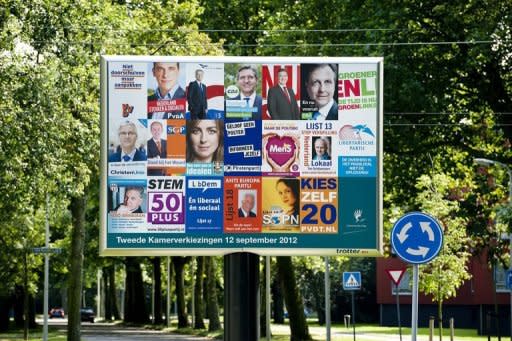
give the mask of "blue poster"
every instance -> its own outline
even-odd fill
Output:
[[[246,121],[234,120],[225,120],[225,130],[224,134],[225,140],[225,150],[224,168],[226,175],[249,175],[256,176],[261,175],[262,153],[261,154],[262,140],[262,129],[261,120]]]
[[[187,177],[186,184],[186,232],[197,232],[201,233],[210,232],[215,232],[222,233],[223,229],[223,182],[222,178],[216,177]]]

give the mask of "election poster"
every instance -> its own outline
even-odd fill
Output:
[[[208,120],[186,120],[186,149],[187,175],[223,176],[224,152],[224,120]]]
[[[186,81],[187,87],[186,91],[187,105],[186,119],[224,119],[224,63],[186,63]]]
[[[261,65],[249,64],[240,64],[225,64],[225,73],[224,77],[225,89],[225,117],[229,119],[254,120],[261,120],[262,116],[262,103],[261,88]]]
[[[185,72],[180,71],[184,65],[183,63],[167,61],[155,61],[157,62],[147,63],[147,74],[149,75],[147,79],[147,119],[184,119],[186,110],[186,92],[185,94],[186,85]]]
[[[316,63],[314,64],[305,64],[301,65],[301,78],[302,82],[301,95],[301,111],[303,120],[338,120],[338,83],[337,79],[338,75],[338,65],[331,63]]]
[[[108,202],[108,220],[109,232],[132,233],[145,232],[147,231],[145,222],[146,218],[146,210],[147,194],[145,181],[139,180],[130,180],[118,179],[109,181]]]
[[[301,208],[300,218],[301,222],[301,233],[307,233],[334,234],[338,233],[338,183],[336,177],[326,178],[315,178],[301,177],[301,198],[300,202]]]
[[[301,121],[301,146],[302,153],[301,176],[337,176],[338,147],[337,145],[338,125],[338,121]]]
[[[108,84],[110,91],[108,106],[109,114],[109,123],[111,126],[123,119],[133,120],[146,118],[146,109],[147,101],[146,97],[147,77],[147,64],[140,62],[113,62],[109,64],[108,75],[109,73]]]
[[[172,120],[167,120],[166,130],[167,132],[167,154],[165,160],[165,175],[169,176],[174,175],[185,175],[186,171],[186,120]]]
[[[185,176],[173,176],[171,177],[162,177],[148,178],[147,185],[147,215],[148,231],[162,233],[166,232],[173,233],[185,233]]]
[[[383,58],[304,57],[126,56],[101,56],[101,144],[100,253],[107,256],[176,255],[224,255],[234,252],[253,252],[263,255],[328,255],[377,256],[382,253],[382,176]]]
[[[263,203],[262,213],[263,215],[263,222],[262,226],[263,232],[300,232],[300,180],[296,178],[263,177],[262,181]]]
[[[263,119],[280,120],[300,120],[300,97],[300,64],[264,64],[262,67],[262,85],[263,107]]]
[[[300,176],[301,145],[300,127],[299,121],[283,121],[263,120],[262,145],[263,152],[262,167],[262,174],[268,176]]]
[[[378,81],[378,73],[376,65],[372,64],[339,64],[338,85],[338,91],[339,109],[341,113],[349,112],[366,113],[370,113],[374,117],[377,110],[377,99],[378,93],[377,89]]]
[[[147,137],[147,119],[117,119],[112,121],[112,129],[109,135],[108,164],[108,174],[112,177],[141,179],[147,175],[146,166],[147,168],[147,153],[146,149]]]
[[[223,182],[222,178],[214,177],[187,177],[186,184],[187,201],[186,202],[186,232],[195,232],[222,233],[223,229]]]
[[[247,121],[239,120],[225,120],[224,140],[225,142],[224,169],[225,175],[261,175],[262,155],[262,120],[251,120]]]
[[[251,176],[242,177],[224,176],[224,232],[229,233],[257,233],[261,232],[261,225],[262,219],[261,208],[262,202],[261,177]]]

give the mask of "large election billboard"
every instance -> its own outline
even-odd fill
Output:
[[[103,56],[101,62],[101,203],[100,255],[217,255],[243,251],[267,255],[331,255],[376,256],[382,254],[382,230],[383,58],[207,57]]]

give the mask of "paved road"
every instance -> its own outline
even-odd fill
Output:
[[[150,330],[133,327],[120,326],[109,323],[95,323],[83,322],[81,330],[82,335],[81,339],[84,341],[112,341],[116,340],[131,341],[159,341],[163,340],[168,341],[210,341],[213,340],[209,338],[186,335],[171,334],[162,332],[157,330]],[[65,332],[67,325],[67,319],[50,319],[48,324],[53,326],[62,327],[62,331]],[[36,321],[42,324],[42,321]]]

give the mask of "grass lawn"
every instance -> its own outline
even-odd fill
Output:
[[[0,341],[24,340],[23,333],[23,329],[18,330],[14,330],[7,333],[0,333]],[[67,338],[66,334],[58,331],[57,329],[53,330],[49,327],[48,338],[49,341],[65,341]],[[30,330],[28,335],[30,341],[39,341],[43,339],[42,332],[42,327],[37,329]]]

